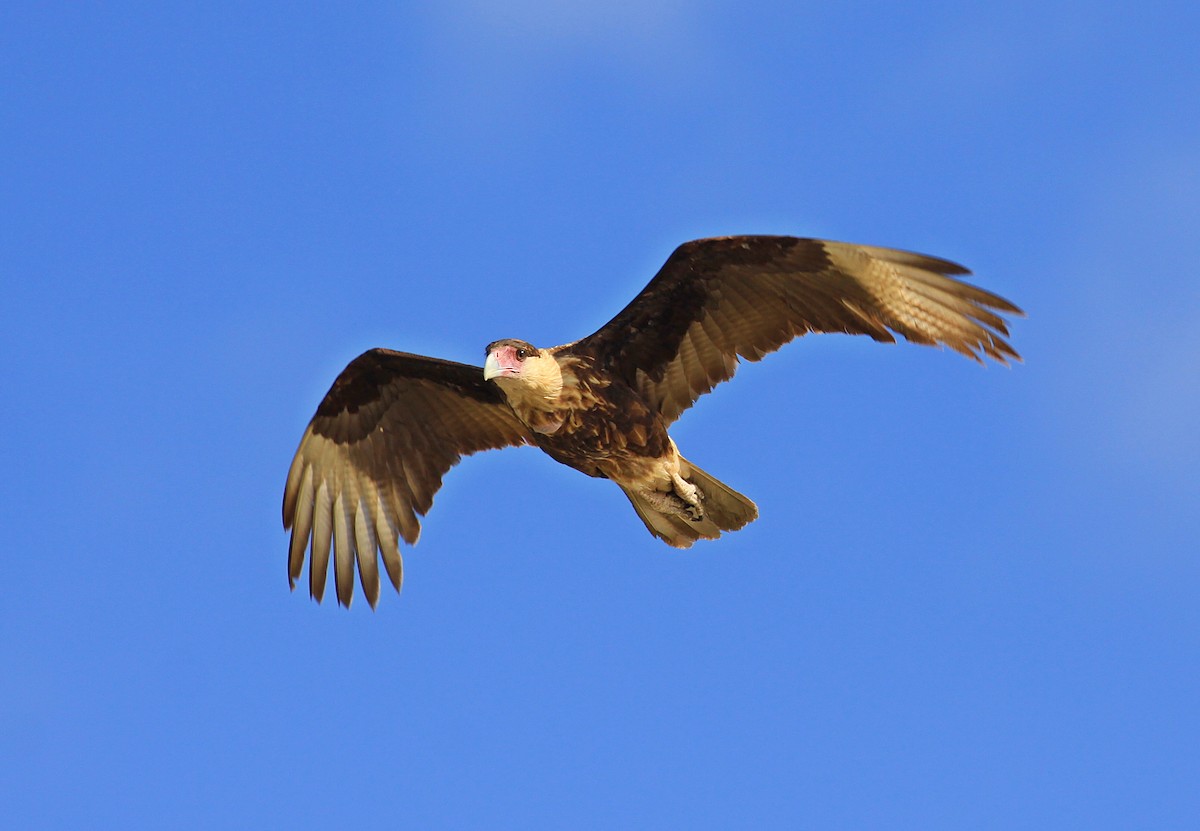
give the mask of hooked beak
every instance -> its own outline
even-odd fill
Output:
[[[506,368],[501,366],[495,352],[490,352],[487,356],[485,361],[483,374],[486,381],[506,374]],[[511,370],[507,370],[507,374],[511,374]]]

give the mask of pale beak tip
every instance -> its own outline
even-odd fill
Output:
[[[498,361],[494,353],[489,353],[486,358],[483,370],[483,375],[485,380],[489,380],[501,374],[502,370]]]

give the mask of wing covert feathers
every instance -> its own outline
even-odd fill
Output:
[[[283,525],[292,531],[288,572],[292,587],[301,576],[307,550],[310,559],[309,586],[312,597],[322,600],[331,552],[334,560],[335,583],[339,604],[351,605],[355,570],[370,605],[375,607],[381,591],[377,556],[381,556],[389,580],[398,592],[404,579],[398,536],[415,545],[420,533],[419,517],[428,512],[445,473],[465,455],[483,450],[527,443],[525,431],[492,384],[484,380],[481,368],[376,348],[357,357],[338,377],[306,430],[289,471],[283,501]]]
[[[733,377],[739,357],[756,361],[796,337],[812,332],[838,332],[867,335],[882,342],[894,342],[897,334],[917,344],[942,345],[980,362],[986,356],[1002,364],[1021,359],[1006,340],[1009,331],[1001,314],[1022,315],[1021,310],[1003,298],[954,278],[970,272],[951,261],[898,250],[792,237],[746,236],[697,240],[680,246],[641,293],[602,329],[570,347],[633,383],[670,423],[718,383]]]

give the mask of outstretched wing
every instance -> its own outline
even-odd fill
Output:
[[[955,263],[910,252],[820,240],[773,236],[740,236],[692,241],[678,247],[650,283],[619,314],[597,332],[570,347],[572,352],[587,355],[634,386],[671,422],[718,383],[734,376],[738,357],[756,361],[796,337],[812,332],[862,333],[880,341],[895,342],[895,333],[919,344],[941,344],[981,362],[983,354],[1003,364],[1020,357],[1006,341],[1007,325],[997,312],[1023,316],[1022,310],[1000,297],[949,276],[970,273]]]
[[[381,592],[377,556],[380,552],[391,581],[398,591],[403,577],[397,536],[414,545],[421,531],[418,516],[427,513],[444,474],[466,453],[527,443],[527,434],[492,382],[484,381],[482,368],[376,348],[353,360],[335,381],[306,430],[289,471],[283,501],[283,524],[292,530],[288,575],[293,587],[300,576],[311,536],[310,592],[319,602],[324,595],[331,541],[335,554],[335,581],[339,603],[349,607],[353,593],[354,564],[356,559],[362,588],[373,608]]]

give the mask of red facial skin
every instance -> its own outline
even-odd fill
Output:
[[[524,360],[517,356],[517,349],[512,346],[501,346],[494,350],[492,354],[496,359],[501,371],[499,377],[514,377],[519,375]]]

